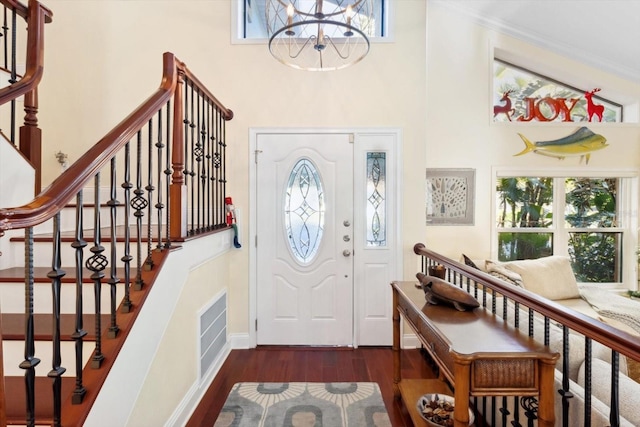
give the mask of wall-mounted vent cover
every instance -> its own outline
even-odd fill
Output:
[[[208,371],[221,354],[227,341],[227,295],[226,290],[219,295],[200,313],[199,332],[199,345],[200,349],[199,356],[199,374],[201,379],[205,376]]]

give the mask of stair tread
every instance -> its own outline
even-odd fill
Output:
[[[4,313],[0,315],[1,323],[2,339],[6,341],[13,340],[24,340],[25,336],[25,313]],[[34,334],[35,340],[46,341],[52,340],[53,321],[52,314],[42,313],[36,313],[34,316]],[[60,339],[63,341],[72,341],[71,335],[75,332],[75,314],[60,314]],[[95,341],[95,314],[83,314],[83,328],[87,333],[84,338],[85,341]],[[110,314],[101,314],[101,324],[103,330],[109,326],[110,318]]]
[[[23,282],[25,275],[24,276],[25,271],[24,267],[11,267],[13,268],[1,269],[0,272],[0,283],[19,282]],[[50,283],[51,279],[46,276],[51,271],[51,267],[33,267],[34,283]],[[60,267],[67,273],[61,279],[61,283],[76,283],[76,271],[75,267]],[[93,272],[83,267],[83,283],[93,283],[93,281],[90,277]],[[125,269],[119,266],[116,270],[116,274],[118,278],[123,279],[125,275]],[[137,273],[136,269],[131,266],[130,273],[130,278],[135,278]],[[104,270],[106,279],[103,279],[103,283],[107,280],[110,273],[110,269]]]
[[[5,376],[5,392],[7,420],[9,424],[24,424],[26,417],[25,380],[24,376]],[[48,421],[53,419],[53,404],[52,379],[45,376],[35,378],[35,388],[36,392],[35,401],[35,416],[38,424],[44,424]],[[71,376],[62,376],[62,391],[63,401],[74,391],[75,385],[75,377]]]

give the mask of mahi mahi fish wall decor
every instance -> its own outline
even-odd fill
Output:
[[[591,152],[607,147],[606,140],[602,135],[596,134],[586,127],[583,126],[573,133],[562,138],[554,140],[533,142],[523,135],[519,133],[518,134],[524,141],[526,148],[513,156],[519,156],[531,152],[546,156],[555,157],[562,160],[566,157],[580,157],[580,163],[584,158],[588,164]]]

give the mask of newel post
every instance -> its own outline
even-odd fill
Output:
[[[184,155],[183,110],[183,97],[184,71],[179,68],[178,73],[177,83],[174,94],[173,127],[172,146],[172,174],[169,195],[169,226],[170,240],[173,242],[182,241],[187,231],[187,198],[186,187],[184,177]]]
[[[25,114],[24,125],[20,127],[19,135],[20,137],[20,150],[31,163],[35,169],[35,195],[39,194],[41,187],[42,151],[42,134],[41,130],[38,126],[37,114],[38,110],[38,103],[37,88],[32,91],[25,94],[24,99],[24,108]]]

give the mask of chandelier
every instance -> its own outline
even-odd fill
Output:
[[[266,16],[269,39],[269,48],[272,55],[282,63],[297,69],[317,71],[337,70],[359,62],[368,53],[370,45],[368,37],[373,28],[371,0],[266,0]]]

